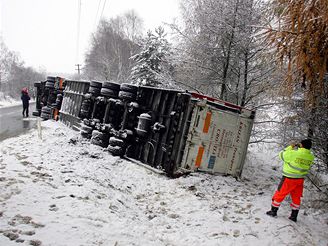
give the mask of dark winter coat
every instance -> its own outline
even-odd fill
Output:
[[[21,98],[23,105],[24,108],[28,108],[29,106],[29,102],[30,98],[28,94],[24,93],[23,92]]]

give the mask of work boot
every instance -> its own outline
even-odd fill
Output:
[[[266,212],[266,214],[270,216],[275,217],[277,216],[278,207],[271,206],[271,210]]]
[[[297,222],[297,218],[299,210],[296,210],[292,209],[292,212],[289,218],[291,220],[295,222]]]

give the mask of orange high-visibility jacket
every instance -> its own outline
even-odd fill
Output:
[[[292,146],[288,146],[285,150],[280,152],[279,155],[280,159],[284,161],[283,170],[283,176],[291,178],[304,178],[307,174],[310,169],[312,164],[313,164],[314,156],[311,152],[310,150],[303,148],[299,148],[295,151]]]

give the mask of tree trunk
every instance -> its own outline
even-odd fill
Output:
[[[312,105],[311,106],[310,115],[308,125],[308,131],[307,136],[309,139],[313,139],[314,135],[315,128],[316,122],[317,104],[317,96],[314,96],[314,100]]]
[[[242,96],[241,105],[243,107],[245,106],[246,98],[247,93],[249,88],[248,87],[248,68],[249,62],[248,55],[248,51],[245,51],[244,56],[245,56],[244,65],[244,87]]]
[[[221,88],[220,99],[225,100],[227,99],[227,80],[228,72],[230,65],[230,58],[232,50],[232,46],[234,39],[235,35],[236,21],[237,13],[239,5],[239,0],[237,0],[235,4],[234,14],[233,19],[232,31],[230,36],[228,45],[227,54],[224,64],[223,69],[222,84]]]

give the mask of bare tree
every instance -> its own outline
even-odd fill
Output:
[[[0,39],[0,91],[4,92],[7,89],[3,87],[5,87],[8,80],[9,73],[10,71],[11,65],[18,62],[18,58],[16,54],[13,52],[8,50],[7,46],[4,43],[2,39]]]
[[[121,19],[123,23],[123,27],[124,33],[126,37],[127,38],[133,42],[136,43],[140,40],[142,35],[141,34],[143,30],[143,22],[142,20],[137,14],[134,10],[130,10],[123,14],[123,15],[121,18]]]
[[[184,21],[182,27],[175,25],[170,25],[176,32],[180,41],[177,47],[180,63],[177,70],[178,80],[182,80],[191,81],[192,86],[205,93],[243,106],[248,105],[256,105],[255,101],[259,94],[264,93],[267,88],[272,86],[272,80],[269,78],[274,69],[274,65],[271,60],[266,54],[263,43],[255,34],[258,32],[258,28],[265,5],[262,1],[248,0],[244,1],[236,0],[232,1],[220,0],[216,1],[204,0],[184,0],[182,5],[183,19]]]
[[[101,21],[96,32],[92,37],[90,49],[86,55],[85,62],[84,73],[89,79],[110,80],[114,80],[118,82],[125,82],[128,78],[133,61],[128,58],[139,48],[135,41],[139,39],[141,31],[142,21],[132,10],[124,15],[110,20],[101,20]]]
[[[277,136],[277,131],[283,122],[283,114],[280,109],[284,99],[276,96],[278,83],[282,76],[276,69],[276,65],[271,53],[267,49],[267,45],[259,34],[267,15],[267,3],[260,0],[235,0],[231,1],[223,0],[182,0],[182,11],[183,23],[179,25],[170,25],[177,34],[176,57],[176,80],[188,84],[191,88],[203,93],[229,101],[236,104],[258,110],[251,142],[255,143],[266,142],[280,143],[280,139]]]
[[[44,73],[39,72],[34,69],[30,67],[25,67],[24,62],[20,61],[20,60],[16,54],[8,49],[1,39],[0,44],[0,91],[5,95],[16,98],[19,97],[21,89],[26,86],[32,92],[34,88],[34,82],[44,79],[45,75]]]

